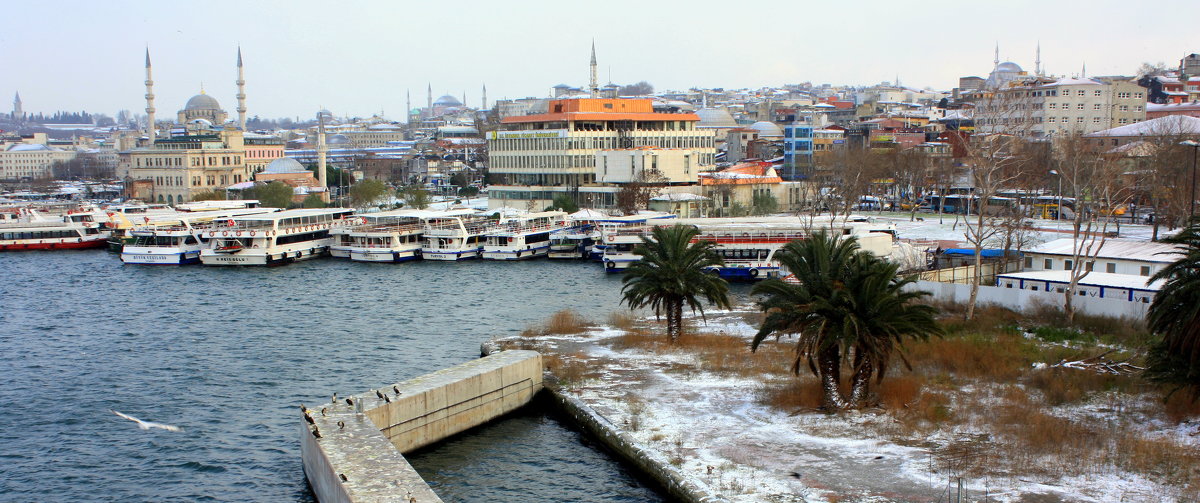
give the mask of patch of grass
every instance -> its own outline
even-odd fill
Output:
[[[946,393],[924,392],[911,402],[907,402],[891,412],[906,432],[919,432],[937,428],[945,424],[952,424],[957,422],[959,418],[952,406],[951,398]]]
[[[916,370],[930,376],[946,373],[958,377],[1012,381],[1023,374],[1037,358],[1039,351],[1036,344],[1012,333],[1002,333],[991,336],[977,332],[941,338],[933,338],[927,341],[913,341],[905,344],[905,354]]]
[[[556,312],[547,321],[544,328],[544,333],[564,335],[581,333],[589,327],[589,323],[583,318],[573,311],[568,309],[564,309]]]
[[[607,324],[612,327],[620,330],[631,331],[637,327],[639,322],[638,318],[630,311],[614,311],[607,317]]]
[[[907,375],[886,378],[876,389],[876,393],[879,397],[880,405],[889,410],[906,408],[917,401],[924,384],[924,378],[920,376]]]
[[[759,402],[776,409],[787,412],[808,411],[814,411],[821,407],[822,403],[823,391],[818,380],[807,375],[799,379],[788,379],[784,381],[765,384],[757,391]]]
[[[1135,389],[1140,383],[1137,377],[1125,375],[1102,374],[1089,370],[1063,368],[1039,369],[1031,371],[1024,381],[1031,388],[1043,392],[1045,404],[1056,406],[1081,402],[1098,392],[1109,391],[1129,392]]]
[[[584,360],[585,356],[581,353],[566,355],[550,352],[542,352],[542,359],[546,369],[555,379],[560,387],[575,388],[587,380],[596,378],[597,374],[591,371],[588,362]]]
[[[1186,420],[1200,418],[1200,399],[1194,400],[1185,390],[1181,390],[1164,397],[1164,412],[1169,420],[1176,423]]]

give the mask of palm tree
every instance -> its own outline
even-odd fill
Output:
[[[907,338],[921,339],[941,333],[934,308],[913,302],[928,292],[904,291],[905,286],[916,280],[897,278],[898,267],[861,250],[856,239],[852,237],[845,239],[819,232],[805,240],[788,243],[777,255],[781,263],[795,277],[796,285],[777,279],[769,279],[755,286],[751,292],[767,296],[759,305],[767,314],[750,347],[755,352],[767,335],[798,334],[795,360],[791,369],[796,375],[804,365],[822,381],[823,407],[833,410],[860,405],[868,395],[872,375],[878,383],[884,376],[891,357]],[[853,355],[851,396],[848,400],[840,391],[842,363]]]
[[[1147,315],[1149,327],[1153,332],[1162,336],[1162,340],[1152,346],[1148,354],[1145,374],[1149,379],[1174,385],[1174,391],[1188,389],[1194,400],[1200,397],[1200,220],[1194,220],[1191,225],[1179,234],[1163,241],[1182,245],[1184,256],[1161,270],[1150,278],[1149,282],[1167,280],[1150,307]]]
[[[694,314],[697,310],[704,317],[702,298],[719,308],[730,308],[727,283],[717,276],[706,272],[705,268],[723,264],[722,260],[712,251],[716,244],[709,241],[691,241],[700,232],[696,227],[677,224],[669,227],[660,226],[654,228],[648,241],[636,247],[634,253],[641,256],[641,260],[627,268],[623,277],[623,302],[633,309],[649,306],[653,308],[657,319],[666,314],[668,334],[673,342],[677,338],[682,328],[682,308],[686,303]]]

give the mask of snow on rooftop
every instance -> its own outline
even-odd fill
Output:
[[[1147,284],[1148,276],[1096,272],[1092,271],[1077,282],[1081,286],[1087,286],[1135,289],[1154,291],[1160,290],[1165,283],[1165,280],[1160,280]],[[1071,270],[1043,270],[1014,273],[999,274],[997,278],[1007,278],[1023,280],[1043,281],[1065,284],[1071,282]]]
[[[1120,239],[1107,239],[1096,254],[1096,258],[1118,259],[1159,263],[1172,263],[1180,257],[1182,248],[1178,245],[1138,240]],[[1058,255],[1074,255],[1075,241],[1071,238],[1062,238],[1042,244],[1027,251],[1028,254]]]
[[[1170,115],[1087,134],[1084,136],[1091,137],[1136,136],[1154,136],[1183,134],[1188,135],[1200,135],[1200,118],[1181,115]]]

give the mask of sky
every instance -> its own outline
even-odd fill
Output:
[[[340,116],[403,118],[408,91],[414,107],[425,105],[429,84],[435,98],[448,93],[479,107],[483,84],[489,100],[547,96],[555,84],[587,86],[590,45],[595,41],[601,84],[649,81],[658,91],[696,87],[755,88],[805,82],[866,86],[898,78],[905,86],[950,90],[961,76],[987,76],[998,43],[1001,57],[1032,71],[1039,40],[1045,69],[1053,75],[1077,75],[1085,63],[1088,75],[1131,75],[1142,62],[1164,62],[1173,67],[1184,55],[1200,51],[1200,33],[1195,20],[1195,0],[1156,0],[1152,8],[1126,1],[1070,1],[918,2],[700,1],[672,2],[609,0],[603,2],[545,1],[292,1],[10,2],[0,4],[0,46],[6,49],[0,80],[0,109],[7,111],[12,95],[19,91],[26,112],[84,111],[114,114],[121,109],[144,113],[144,50],[151,50],[158,116],[169,117],[202,88],[234,116],[237,46],[244,54],[249,116],[309,118],[323,107]]]

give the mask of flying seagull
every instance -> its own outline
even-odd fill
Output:
[[[148,430],[151,428],[158,428],[175,432],[182,431],[182,428],[175,426],[166,424],[144,421],[135,417],[110,409],[111,412],[120,417],[137,423],[139,428],[143,430]]]

